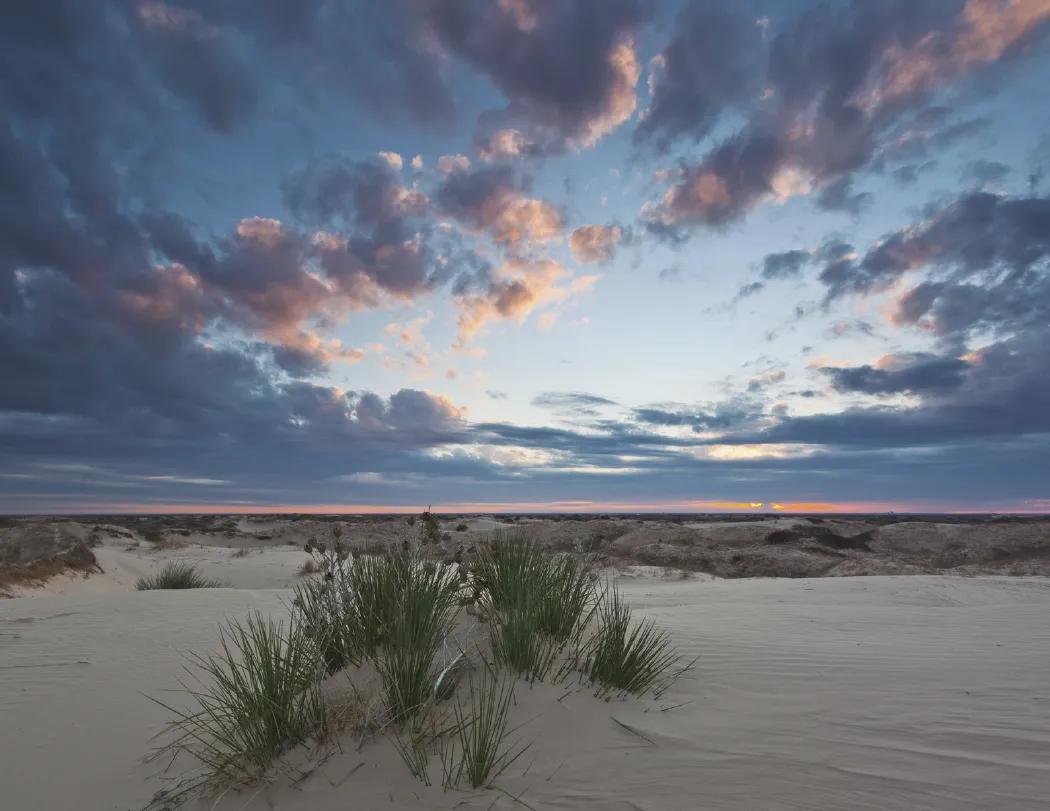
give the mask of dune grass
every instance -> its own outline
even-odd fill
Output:
[[[221,632],[221,652],[211,657],[192,656],[193,687],[182,686],[193,706],[185,711],[163,704],[177,716],[170,726],[174,736],[160,751],[171,754],[190,753],[200,765],[202,777],[192,787],[239,785],[258,777],[285,751],[328,727],[319,684],[328,676],[351,666],[372,666],[380,681],[381,719],[374,727],[392,731],[396,748],[413,775],[430,786],[429,760],[440,751],[445,786],[488,787],[530,747],[509,742],[508,720],[514,699],[514,679],[558,680],[573,672],[592,684],[598,696],[659,694],[686,669],[667,635],[649,621],[637,622],[615,586],[600,592],[586,567],[575,557],[551,553],[520,533],[497,535],[464,566],[430,560],[425,545],[354,557],[338,540],[333,547],[306,545],[323,576],[303,581],[296,586],[291,620],[286,624],[251,614],[244,624],[232,620]],[[485,622],[475,623],[473,633],[486,628],[491,660],[482,639],[477,642],[483,666],[476,671],[467,652],[453,641],[462,606],[475,601]],[[154,580],[159,583],[182,582],[208,583],[186,564],[169,564]],[[181,565],[180,578],[165,573]]]
[[[400,590],[387,592],[371,607],[383,617],[380,639],[374,657],[375,666],[383,682],[383,688],[392,717],[402,722],[426,708],[433,699],[441,670],[438,665],[438,655],[444,648],[452,632],[459,610],[460,582],[452,566],[414,559],[403,552],[383,559],[383,565],[393,570],[392,579],[402,579]]]
[[[221,588],[224,584],[219,581],[206,578],[191,564],[173,561],[165,564],[160,571],[150,576],[141,578],[136,583],[136,590],[196,589],[203,588]]]
[[[182,682],[182,691],[191,699],[188,711],[151,699],[176,715],[168,730],[172,737],[158,752],[162,755],[177,756],[184,753],[193,757],[202,769],[193,787],[230,785],[250,782],[266,770],[281,753],[302,742],[323,727],[325,714],[319,686],[324,671],[315,645],[297,622],[274,621],[252,612],[244,623],[230,619],[220,633],[220,652],[209,657],[191,653],[190,680]]]
[[[593,634],[584,645],[582,669],[586,677],[597,686],[599,696],[613,693],[642,695],[648,692],[658,695],[691,665],[680,666],[681,658],[674,647],[668,634],[658,629],[653,621],[634,622],[630,606],[625,603],[615,585],[600,597],[597,608],[597,623]]]
[[[469,701],[457,700],[454,709],[455,724],[450,740],[446,740],[441,754],[446,787],[458,786],[464,781],[475,789],[489,786],[530,748],[531,744],[521,745],[507,741],[512,731],[508,730],[509,712],[514,696],[513,683],[506,679],[501,679],[485,666],[477,677],[473,673],[468,677]]]
[[[496,662],[530,681],[547,679],[567,647],[578,642],[596,606],[595,591],[587,572],[575,558],[548,553],[522,533],[497,534],[479,556],[475,574],[482,596],[482,606],[490,620],[493,656]]]

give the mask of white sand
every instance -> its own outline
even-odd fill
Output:
[[[1050,791],[1050,579],[892,577],[800,580],[672,581],[638,577],[621,581],[630,600],[673,632],[686,653],[700,657],[693,679],[679,683],[662,701],[603,702],[581,694],[553,703],[560,691],[519,688],[518,720],[534,719],[517,733],[537,744],[498,784],[536,809],[858,809],[1045,809]],[[163,783],[139,760],[167,713],[142,697],[175,685],[182,649],[207,649],[215,643],[217,620],[253,609],[281,611],[288,592],[223,589],[215,591],[81,594],[0,601],[0,806],[6,811],[140,808]],[[491,792],[480,796],[422,788],[384,741],[339,753],[298,786],[276,785],[254,796],[227,796],[216,807],[308,811],[379,809],[525,808]],[[651,743],[616,725],[610,715],[640,731]]]

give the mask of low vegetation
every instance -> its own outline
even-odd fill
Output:
[[[219,588],[223,586],[221,582],[204,577],[192,564],[174,561],[165,564],[157,573],[139,579],[136,583],[136,590],[200,589],[205,588]]]
[[[598,694],[625,693],[640,695],[650,692],[658,696],[680,675],[679,658],[666,632],[660,631],[651,620],[638,623],[633,620],[631,608],[622,599],[614,585],[598,602],[596,631],[584,646],[585,657],[583,671],[592,683],[598,685]]]
[[[324,725],[325,711],[320,692],[320,663],[310,638],[295,620],[286,623],[251,614],[245,623],[231,619],[220,633],[220,652],[212,657],[192,654],[188,674],[192,679],[181,683],[192,709],[184,710],[154,699],[177,716],[171,725],[172,737],[156,754],[174,758],[187,753],[197,762],[197,768],[183,781],[180,791],[186,796],[200,787],[222,788],[249,782],[261,775],[279,755],[318,732]]]
[[[469,677],[469,701],[458,700],[454,709],[455,725],[441,752],[445,785],[453,786],[465,783],[474,788],[487,787],[528,750],[531,744],[521,745],[507,742],[511,733],[508,729],[510,707],[514,696],[513,683],[505,679],[501,680],[487,668],[482,668],[480,678]]]
[[[409,771],[430,786],[432,758],[440,756],[443,786],[490,787],[529,747],[512,740],[509,717],[518,680],[574,683],[601,696],[658,693],[685,670],[669,638],[649,621],[637,623],[616,588],[603,589],[576,556],[548,553],[522,534],[501,534],[466,552],[436,549],[427,525],[438,526],[428,510],[420,520],[421,540],[375,554],[352,555],[337,532],[331,542],[306,545],[315,574],[297,584],[287,625],[252,616],[245,625],[233,623],[224,630],[221,652],[213,658],[195,657],[193,664],[206,686],[185,689],[195,709],[177,714],[164,752],[192,754],[203,771],[191,787],[235,785],[262,775],[284,751],[326,731],[327,717],[319,683],[341,672],[353,679],[363,672],[375,673],[379,710],[366,712],[372,732],[389,730]]]

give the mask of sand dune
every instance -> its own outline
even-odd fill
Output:
[[[526,722],[517,735],[536,744],[499,785],[536,809],[895,809],[1031,809],[1044,807],[1050,792],[1050,692],[1046,676],[1050,655],[1050,581],[1025,578],[912,577],[713,581],[622,578],[628,599],[671,631],[686,653],[699,657],[696,672],[658,701],[601,702],[582,692],[555,703],[554,687],[519,688],[516,720]],[[4,809],[136,809],[165,785],[156,766],[139,762],[167,714],[144,697],[174,687],[185,649],[207,650],[215,644],[218,619],[257,610],[282,612],[287,591],[224,589],[187,592],[97,593],[0,602],[0,777]],[[410,776],[388,742],[368,743],[358,752],[350,742],[298,785],[277,782],[253,795],[226,796],[217,809],[381,809],[524,808],[500,793],[465,794],[424,787]]]

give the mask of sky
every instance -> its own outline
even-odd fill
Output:
[[[8,9],[0,37],[0,512],[343,511],[435,508],[465,511],[1050,511],[1050,0],[388,0],[382,3],[341,0],[58,0]]]

